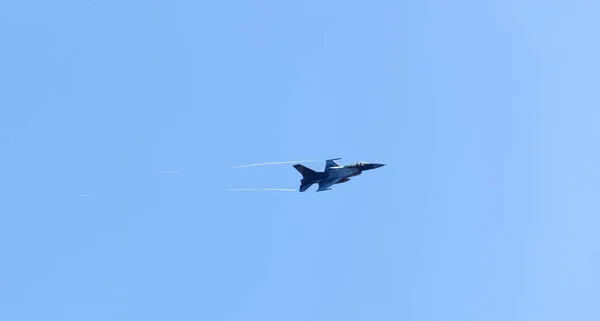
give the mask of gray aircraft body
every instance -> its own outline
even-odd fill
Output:
[[[316,192],[330,190],[330,187],[336,184],[348,182],[351,177],[359,175],[364,171],[382,167],[384,164],[361,162],[344,166],[335,161],[342,158],[339,158],[326,160],[326,165],[323,172],[318,172],[311,169],[300,164],[296,164],[292,166],[304,177],[300,180],[301,185],[298,191],[302,192],[306,191],[310,186],[317,183],[319,186]]]

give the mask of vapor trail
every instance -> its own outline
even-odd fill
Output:
[[[296,192],[296,189],[290,189],[272,188],[246,188],[244,189],[228,189],[228,191],[277,191],[292,192]]]
[[[163,175],[166,174],[176,174],[181,172],[179,171],[174,170],[172,171],[168,171],[160,172],[159,174]]]
[[[295,163],[308,162],[319,162],[319,160],[298,160],[294,161],[290,161],[274,162],[270,162],[254,164],[245,165],[235,166],[232,168],[240,168],[258,166],[268,165],[281,164]]]

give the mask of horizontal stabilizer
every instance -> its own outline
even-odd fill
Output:
[[[305,191],[313,185],[313,183],[308,183],[310,184],[302,184],[299,189],[299,192],[303,192]]]

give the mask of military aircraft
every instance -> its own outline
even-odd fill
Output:
[[[323,172],[318,172],[311,169],[300,164],[296,164],[292,166],[304,177],[300,180],[301,185],[298,191],[302,192],[306,191],[312,184],[318,183],[319,186],[316,192],[330,190],[330,187],[336,184],[348,182],[351,177],[359,175],[364,171],[382,167],[384,164],[361,162],[344,166],[336,162],[336,160],[340,160],[341,158],[332,159],[326,160],[325,168]]]

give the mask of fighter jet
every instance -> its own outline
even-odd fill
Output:
[[[359,175],[364,171],[381,167],[386,164],[369,163],[365,162],[358,162],[354,164],[343,166],[336,162],[336,160],[340,160],[341,158],[332,159],[326,160],[325,168],[323,172],[318,172],[299,164],[292,165],[303,177],[300,182],[301,184],[299,190],[300,192],[304,192],[313,184],[318,183],[319,185],[317,192],[329,190],[332,189],[330,187],[336,184],[348,182],[351,177]]]

